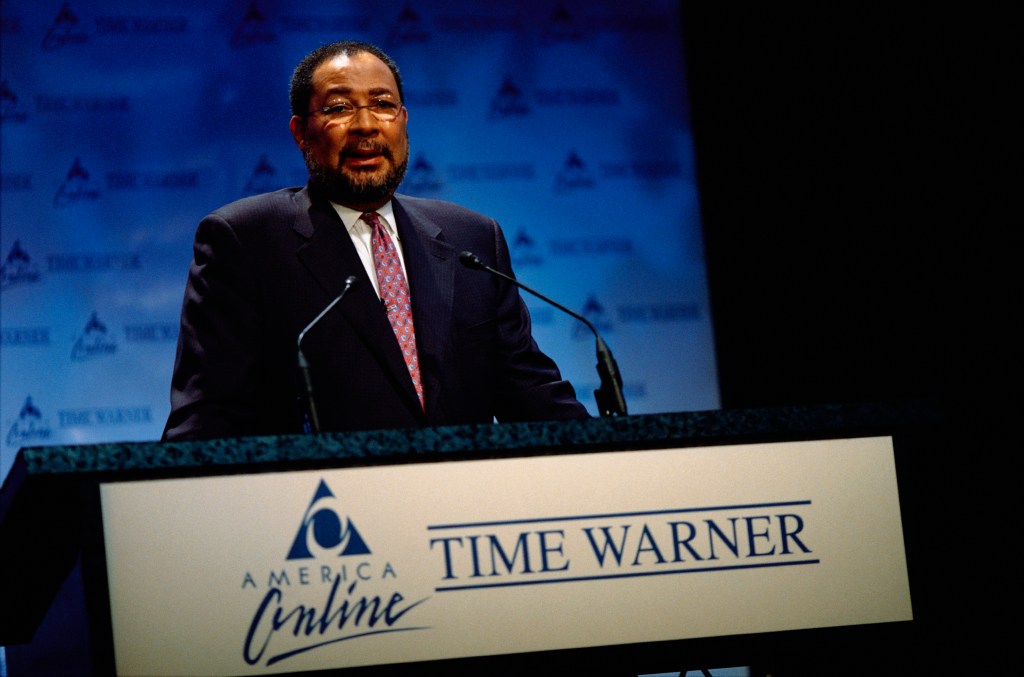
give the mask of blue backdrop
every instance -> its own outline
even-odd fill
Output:
[[[241,196],[305,182],[305,168],[288,132],[287,82],[301,56],[324,42],[352,38],[375,42],[397,58],[405,81],[413,159],[402,192],[452,200],[496,217],[506,230],[519,279],[591,319],[614,352],[623,375],[630,414],[718,408],[719,399],[677,1],[530,1],[483,6],[477,1],[416,0],[404,3],[243,0],[232,2],[3,0],[2,19],[2,190],[0,194],[0,426],[0,478],[21,446],[158,439],[165,420],[178,317],[195,225],[205,213]],[[526,294],[540,346],[554,357],[594,415],[593,390],[598,386],[593,335],[582,324]]]

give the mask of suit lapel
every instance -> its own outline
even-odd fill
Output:
[[[303,190],[294,197],[299,208],[292,228],[305,239],[296,250],[297,256],[327,294],[332,298],[341,292],[346,277],[352,274],[365,283],[365,270],[340,219],[329,203],[311,203],[307,188]],[[352,301],[357,296],[353,288]]]
[[[367,273],[339,216],[328,202],[319,200],[311,201],[307,187],[294,197],[299,207],[293,229],[306,239],[296,250],[297,257],[332,300],[341,292],[349,275],[354,275],[359,280],[340,304],[331,311],[341,316],[380,364],[385,373],[409,404],[410,408],[422,413],[419,402],[400,349],[383,307],[370,281],[366,279]]]

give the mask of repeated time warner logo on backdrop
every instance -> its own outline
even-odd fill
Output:
[[[613,1],[540,0],[490,7],[467,1],[414,0],[386,9],[368,3],[247,0],[212,4],[190,0],[136,3],[8,0],[0,13],[3,56],[0,74],[0,208],[0,369],[0,417],[6,433],[0,448],[0,476],[5,475],[20,446],[158,439],[166,416],[178,318],[195,225],[205,214],[234,199],[305,182],[305,168],[288,132],[287,81],[296,62],[322,42],[348,38],[375,41],[399,61],[405,84],[412,153],[403,193],[455,201],[494,217],[505,227],[519,279],[594,321],[617,356],[631,413],[710,409],[719,406],[677,2],[657,1],[628,9]],[[592,336],[574,319],[527,295],[539,344],[555,359],[593,413],[596,382]]]

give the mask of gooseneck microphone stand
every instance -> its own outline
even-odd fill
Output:
[[[339,295],[332,301],[299,333],[297,340],[297,360],[303,383],[306,413],[308,418],[306,425],[306,432],[320,433],[320,425],[316,407],[308,361],[302,349],[302,342],[307,332],[323,318],[333,307],[339,303],[352,287],[356,284],[357,280],[356,276],[348,276],[345,281],[345,286]]]
[[[597,368],[601,385],[594,393],[598,408],[602,417],[606,417],[627,414],[627,408],[622,389],[622,380],[615,360],[610,350],[593,325],[584,317],[523,284],[514,278],[486,265],[474,253],[464,251],[459,254],[459,261],[468,268],[486,271],[512,283],[524,290],[559,309],[584,323],[594,334],[596,342]]]

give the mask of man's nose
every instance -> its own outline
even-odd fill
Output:
[[[369,108],[363,108],[361,107],[356,109],[355,113],[349,123],[349,131],[359,131],[364,133],[368,131],[374,131],[380,129],[380,121],[371,113]]]

